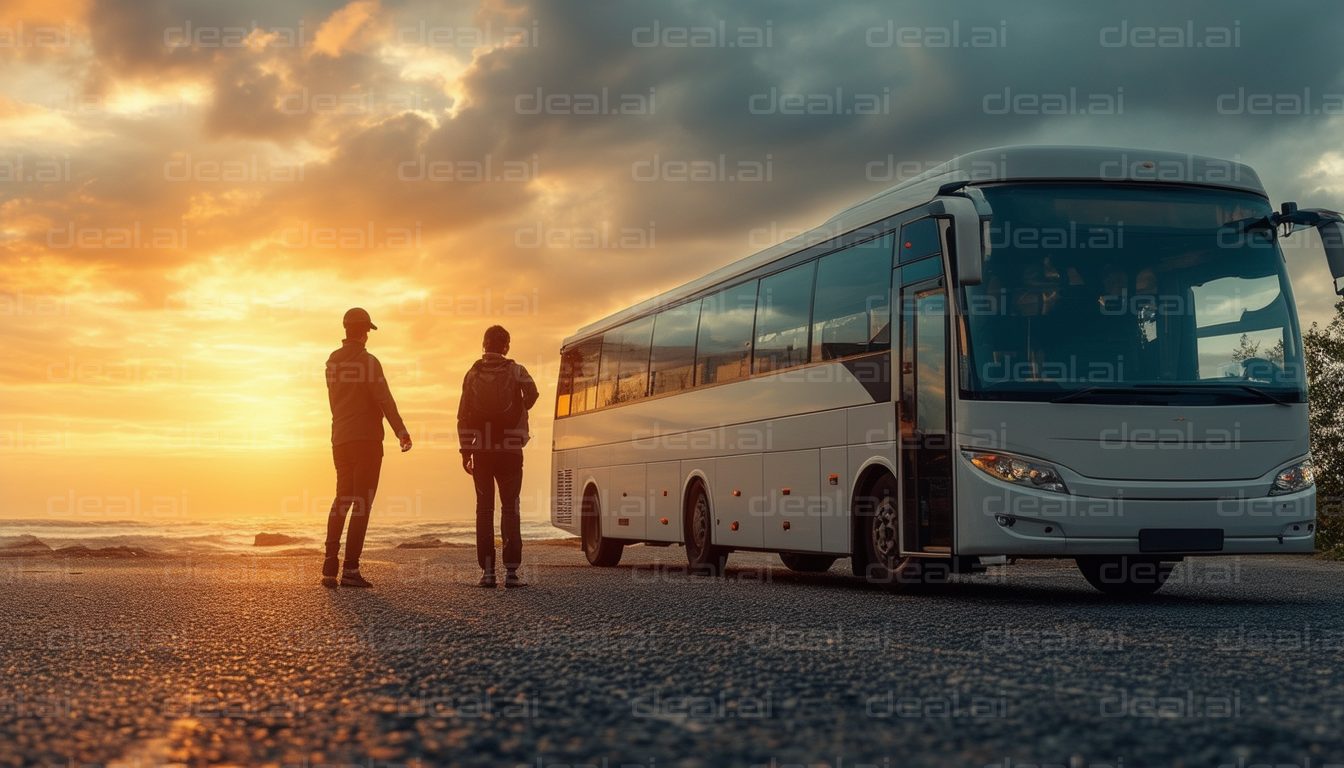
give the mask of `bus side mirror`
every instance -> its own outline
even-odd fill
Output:
[[[1317,226],[1326,255],[1328,264],[1333,278],[1336,295],[1344,295],[1344,222],[1336,221],[1326,221]]]
[[[981,216],[975,203],[967,197],[949,196],[936,198],[933,202],[934,213],[948,215],[953,218],[954,245],[957,280],[959,285],[964,286],[979,285],[983,278],[983,261],[985,249],[982,239],[982,225]]]

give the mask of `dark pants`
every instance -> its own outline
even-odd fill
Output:
[[[504,566],[509,570],[517,569],[521,561],[521,546],[519,499],[522,482],[523,458],[521,451],[482,451],[473,453],[473,478],[476,495],[476,535],[478,563],[483,571],[495,571],[494,524],[494,510],[495,488],[497,483],[501,502],[501,532]]]
[[[336,576],[341,535],[347,512],[350,511],[350,524],[346,542],[345,569],[358,570],[372,504],[378,485],[383,455],[382,441],[356,440],[333,446],[334,463],[337,473],[337,490],[329,515],[325,547],[324,576]]]

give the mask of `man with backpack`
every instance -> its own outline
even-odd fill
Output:
[[[478,585],[487,588],[496,587],[494,535],[494,501],[496,484],[500,495],[503,558],[506,572],[504,586],[510,588],[526,586],[516,572],[521,563],[520,502],[524,447],[530,438],[527,412],[539,398],[537,386],[523,366],[506,357],[510,347],[510,333],[496,324],[485,331],[482,358],[475,362],[464,378],[458,413],[458,432],[464,470],[473,477],[476,496],[476,535],[478,563],[483,573]]]

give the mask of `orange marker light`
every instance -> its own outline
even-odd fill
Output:
[[[785,520],[782,524],[783,529],[787,531],[791,528],[790,522]]]
[[[829,474],[828,480],[830,485],[838,485],[838,474]]]
[[[734,490],[733,492],[733,496],[737,497],[741,495],[741,494],[740,490]]]
[[[660,522],[664,525],[668,525],[669,523],[669,519],[665,517],[661,518]]]
[[[662,492],[662,494],[665,498],[668,494],[668,492],[665,488]]]
[[[730,530],[735,531],[739,530],[739,526],[738,522],[734,521],[735,522],[732,522],[730,526]]]
[[[791,489],[787,487],[786,487],[782,489],[782,495],[786,495],[784,496],[790,495]]]

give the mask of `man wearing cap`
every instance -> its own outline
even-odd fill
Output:
[[[369,330],[377,330],[368,312],[361,308],[351,308],[342,318],[346,335],[341,348],[334,351],[327,360],[325,372],[332,418],[332,440],[334,461],[337,472],[337,491],[329,514],[322,578],[323,586],[336,587],[340,541],[347,511],[351,509],[341,586],[372,587],[359,573],[359,561],[381,469],[384,433],[382,422],[384,416],[399,439],[402,452],[410,450],[412,443],[391,394],[380,362],[365,350]]]

